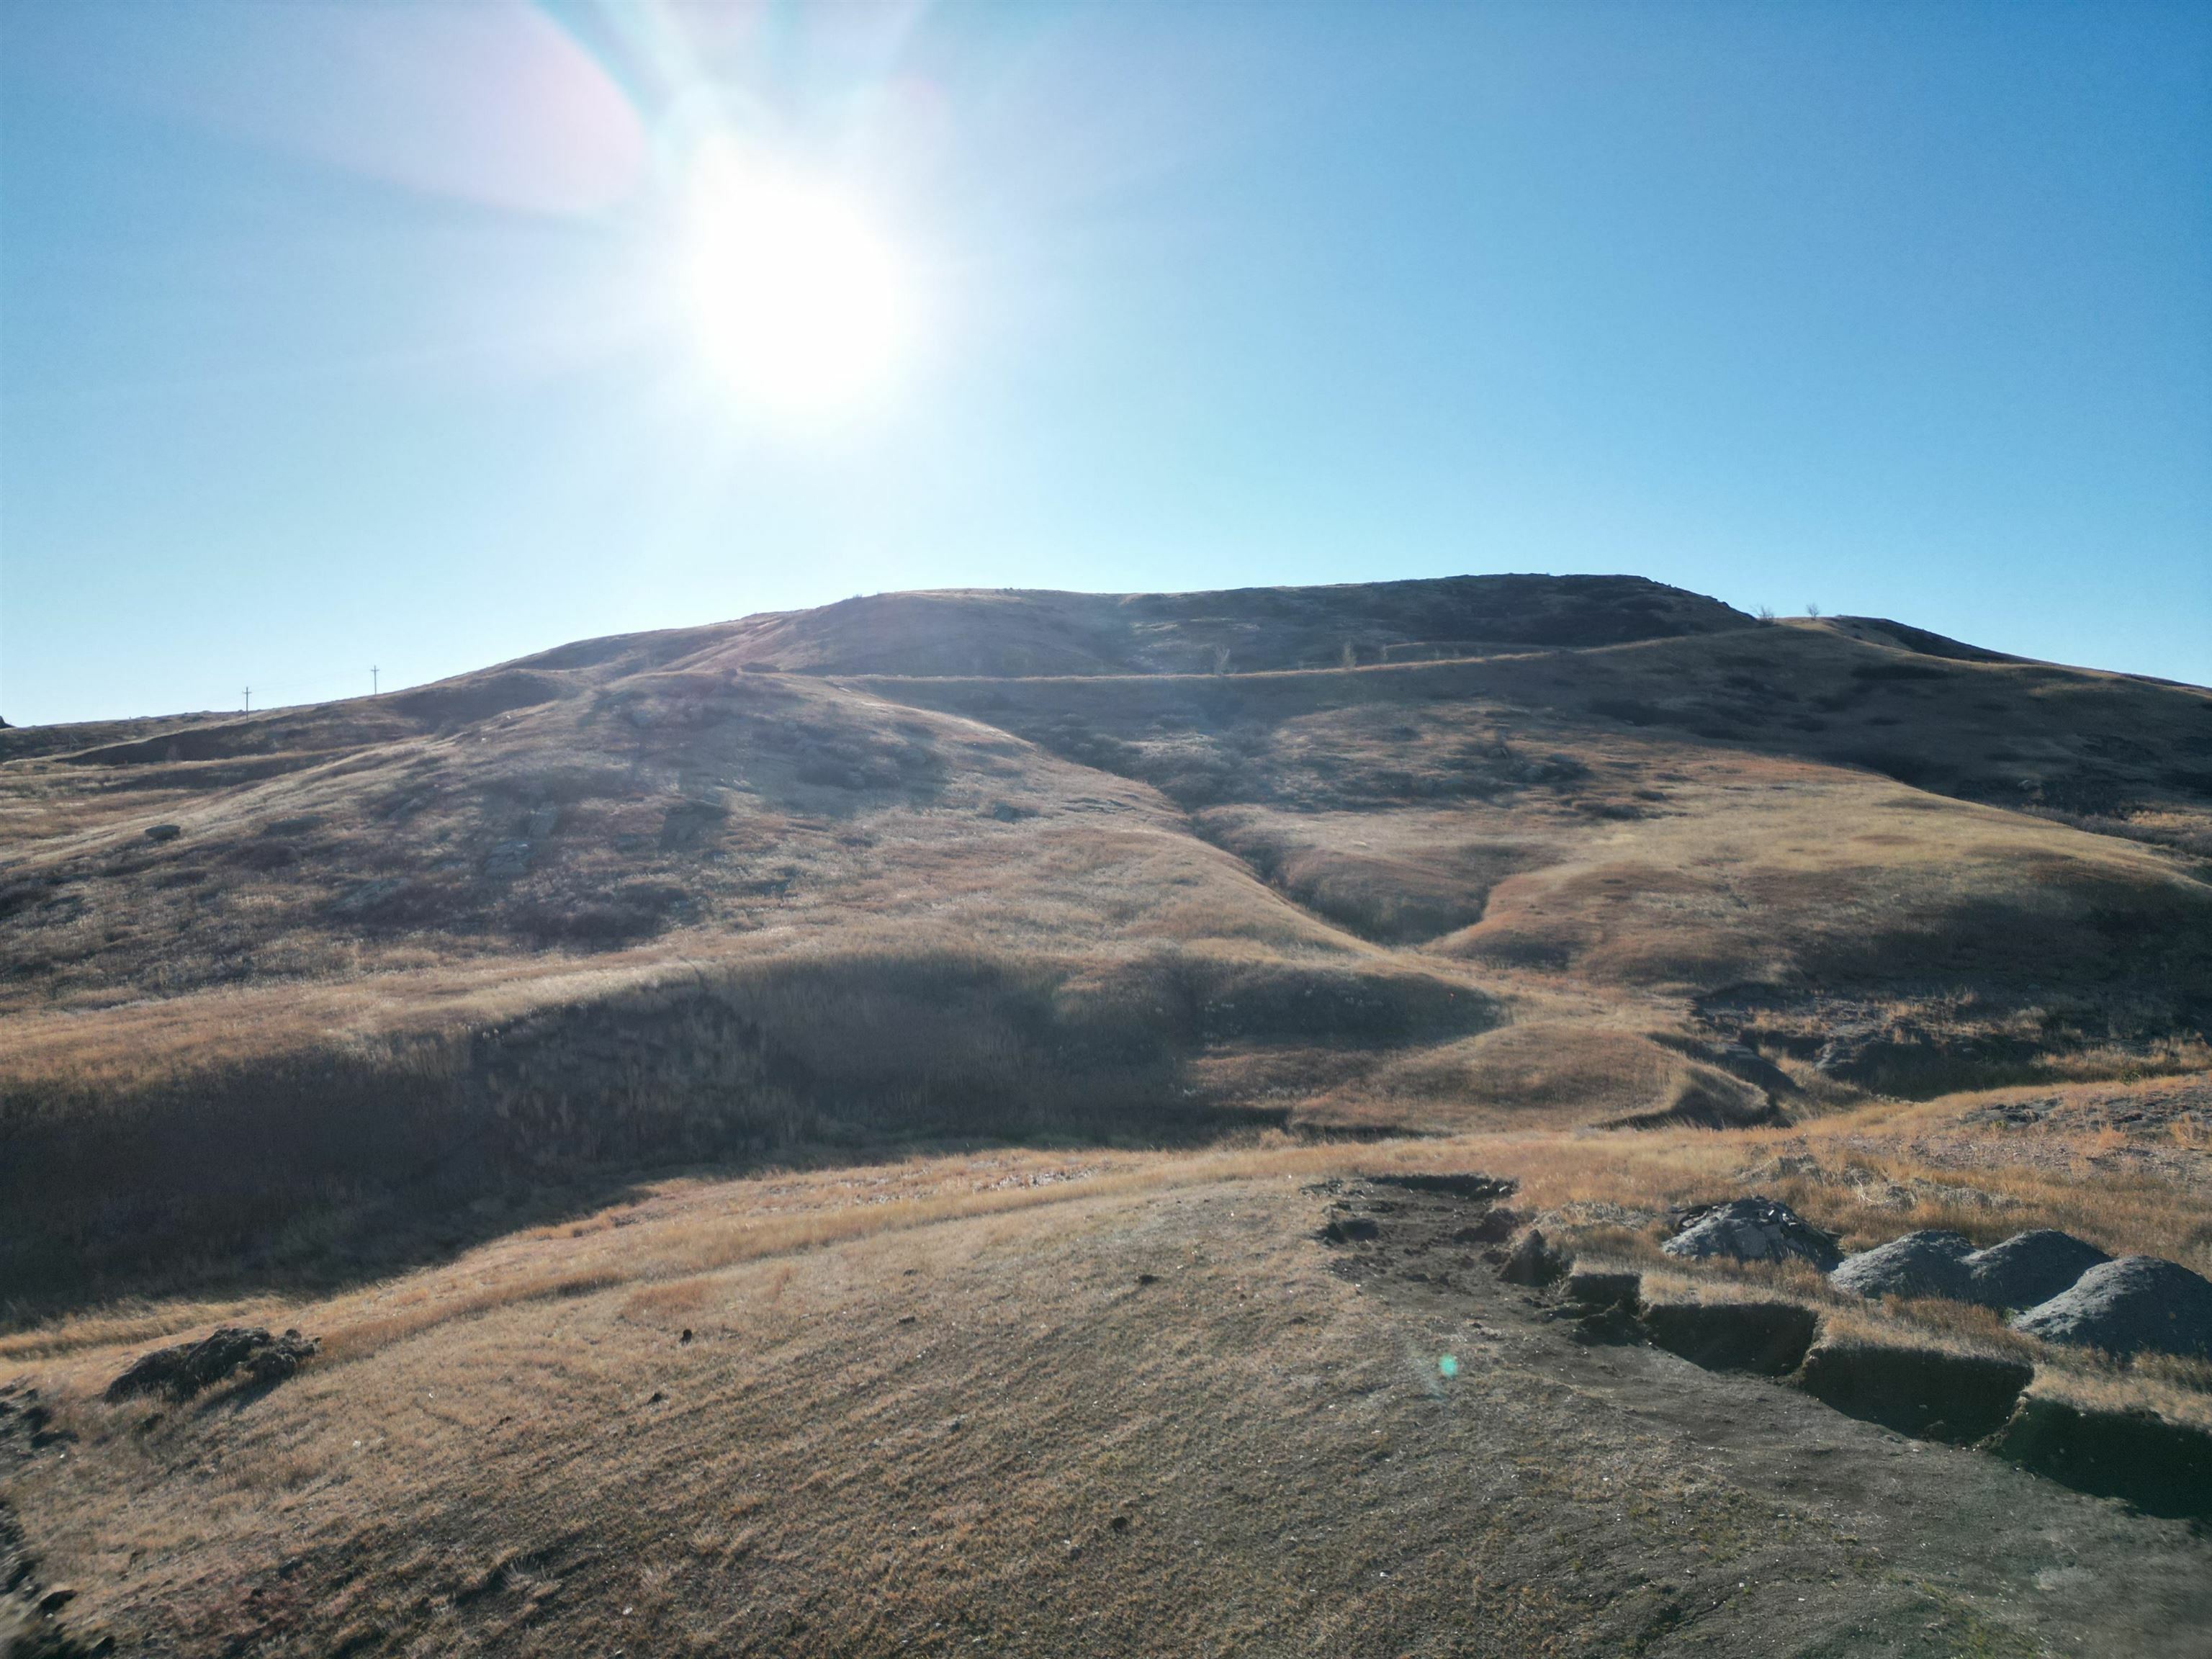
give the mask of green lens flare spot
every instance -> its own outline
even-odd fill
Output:
[[[1442,1376],[1448,1378],[1457,1376],[1459,1366],[1455,1356],[1446,1354],[1440,1357],[1437,1362],[1437,1368]]]

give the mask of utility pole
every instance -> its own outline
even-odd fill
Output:
[[[250,685],[245,688],[243,693],[245,712],[251,712],[251,690]]]
[[[372,696],[379,695],[379,668],[373,665],[371,669],[372,678]]]

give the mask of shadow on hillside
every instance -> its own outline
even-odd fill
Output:
[[[1482,1031],[1496,1022],[1488,998],[1415,972],[1167,957],[1074,983],[1065,964],[963,957],[866,954],[713,974],[596,1002],[545,1009],[496,1026],[362,1048],[267,1057],[227,1069],[150,1080],[133,1091],[61,1084],[11,1091],[0,1142],[0,1313],[16,1324],[122,1297],[223,1291],[319,1291],[453,1255],[488,1238],[618,1204],[644,1179],[705,1171],[725,1176],[799,1164],[851,1163],[945,1145],[1194,1145],[1287,1120],[1283,1109],[1231,1109],[1211,1097],[1192,1064],[1223,1042],[1393,1046]]]
[[[1288,1110],[1212,1109],[1078,1132],[1073,1126],[1054,1132],[921,1135],[788,1144],[754,1156],[714,1160],[568,1169],[532,1181],[510,1176],[270,1202],[245,1210],[171,1200],[167,1220],[103,1240],[40,1238],[11,1223],[0,1231],[1,1333],[43,1325],[115,1304],[165,1300],[322,1297],[447,1261],[507,1235],[571,1223],[644,1200],[653,1188],[673,1180],[717,1181],[1006,1149],[1195,1149],[1257,1130],[1288,1128]],[[1319,1138],[1372,1139],[1370,1135],[1312,1131]]]

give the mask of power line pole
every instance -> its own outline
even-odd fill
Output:
[[[372,678],[372,696],[379,695],[379,668],[373,665],[371,669]]]
[[[249,684],[243,690],[245,713],[251,711],[251,689]]]

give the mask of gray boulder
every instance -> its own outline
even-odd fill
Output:
[[[2040,1229],[2019,1234],[1965,1258],[1969,1277],[1968,1299],[1995,1308],[2013,1310],[2033,1308],[2071,1287],[2090,1268],[2112,1259],[2106,1253],[2088,1243],[2055,1229]]]
[[[1968,1297],[1971,1276],[1966,1260],[1974,1252],[1972,1241],[1958,1232],[1926,1229],[1906,1234],[1875,1249],[1852,1255],[1836,1268],[1830,1281],[1838,1288],[1871,1298],[1889,1296],[1909,1297],[1943,1297],[1963,1299]]]
[[[2051,1342],[2097,1348],[2123,1358],[2145,1350],[2212,1359],[2212,1282],[2171,1261],[2130,1255],[2089,1267],[2071,1287],[2009,1321],[2014,1328]]]
[[[1808,1261],[1824,1272],[1833,1267],[1842,1257],[1834,1237],[1806,1222],[1785,1204],[1762,1197],[1750,1197],[1695,1208],[1681,1213],[1675,1235],[1661,1248],[1671,1256],[1695,1260],[1719,1257],[1743,1261]]]

